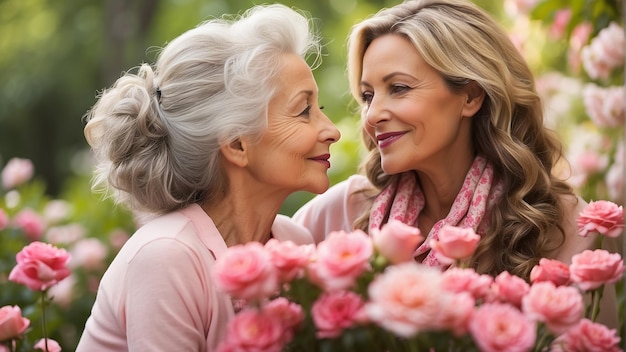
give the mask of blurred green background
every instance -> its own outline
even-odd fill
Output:
[[[154,63],[157,50],[170,40],[204,20],[227,13],[238,13],[254,4],[263,2],[247,0],[82,0],[59,1],[38,0],[0,0],[0,124],[0,165],[5,164],[12,156],[33,160],[37,177],[45,181],[48,194],[58,195],[71,177],[88,174],[90,170],[86,161],[87,146],[82,133],[82,116],[95,102],[98,91],[113,84],[124,72],[144,62]],[[398,4],[400,0],[283,0],[284,4],[309,12],[322,36],[325,47],[322,65],[314,71],[320,90],[320,102],[331,119],[339,126],[343,136],[340,142],[332,147],[331,183],[335,183],[355,171],[359,159],[360,139],[358,132],[358,118],[353,112],[345,75],[346,37],[352,25],[383,7]],[[280,212],[290,214],[312,195],[305,193],[291,196]],[[502,5],[499,1],[480,1],[481,5],[496,14],[501,13]]]

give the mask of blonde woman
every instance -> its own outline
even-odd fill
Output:
[[[473,228],[482,238],[475,253],[468,263],[479,272],[495,275],[505,270],[527,279],[541,257],[554,258],[568,263],[573,255],[594,246],[595,238],[578,236],[575,220],[586,203],[574,194],[571,187],[555,175],[554,168],[561,159],[561,145],[553,133],[544,127],[542,107],[530,69],[503,29],[483,10],[471,2],[462,0],[413,0],[381,11],[353,27],[349,37],[348,70],[351,93],[360,104],[363,135],[369,154],[362,166],[364,175],[355,175],[314,199],[295,214],[294,219],[309,228],[318,243],[329,231],[378,228],[392,218],[417,227],[427,239],[415,252],[416,260],[431,266],[441,266],[428,245],[445,224]],[[615,306],[604,308],[607,325],[616,327]],[[614,292],[608,291],[607,304],[614,304]]]

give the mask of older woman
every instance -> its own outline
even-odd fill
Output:
[[[252,241],[265,242],[273,237],[302,244],[313,242],[306,230],[276,214],[286,197],[296,191],[324,192],[328,188],[329,146],[340,138],[339,132],[318,105],[318,89],[310,68],[304,60],[306,53],[319,54],[319,45],[306,17],[282,5],[256,6],[235,20],[217,19],[202,24],[176,38],[163,49],[154,68],[142,64],[137,74],[125,74],[111,89],[105,90],[86,118],[85,136],[93,150],[97,165],[95,187],[103,186],[119,201],[136,211],[153,214],[153,218],[139,229],[124,246],[103,276],[92,312],[76,351],[211,351],[223,335],[226,321],[235,313],[230,297],[216,290],[211,278],[211,267],[227,247]]]

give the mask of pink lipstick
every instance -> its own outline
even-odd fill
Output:
[[[330,168],[331,165],[329,160],[330,158],[330,154],[324,154],[309,158],[309,159],[320,163],[326,165],[327,168]]]
[[[388,146],[394,142],[406,133],[407,132],[390,132],[386,133],[382,133],[375,136],[378,141],[378,147],[380,148],[384,148]]]

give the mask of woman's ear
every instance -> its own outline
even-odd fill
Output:
[[[467,96],[467,100],[465,103],[462,113],[462,117],[471,117],[475,115],[481,108],[485,98],[485,92],[481,86],[475,81],[471,81],[470,83],[465,86],[464,90]]]
[[[222,154],[227,161],[233,164],[238,166],[243,167],[247,166],[248,162],[247,147],[247,143],[238,137],[237,139],[227,144],[223,145],[220,149]]]

